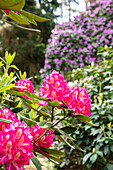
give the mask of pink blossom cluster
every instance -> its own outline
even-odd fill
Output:
[[[28,133],[29,135],[29,126],[28,128],[26,124],[25,126],[25,122],[22,123],[19,121],[13,123],[9,123],[9,125],[6,129],[5,127],[1,133],[0,131],[0,163],[1,165],[6,164],[6,169],[11,170],[16,170],[23,169],[22,167],[23,165],[27,165],[29,162],[29,158],[33,156],[32,152],[31,152],[33,148],[33,144],[30,139]]]
[[[38,148],[41,152],[40,147],[44,147],[49,148],[53,142],[54,136],[52,133],[54,131],[50,130],[49,130],[44,136],[35,143],[38,145]],[[33,136],[34,141],[36,141],[42,134],[43,136],[43,133],[48,129],[44,129],[40,127],[36,124],[35,124],[32,129],[31,131],[31,135]]]
[[[86,116],[90,116],[91,115],[90,110],[91,104],[90,99],[84,87],[81,88],[77,86],[76,86],[72,88],[71,87],[70,92],[68,96],[64,98],[64,102],[67,104],[68,108],[73,110],[74,113],[77,113],[82,114]]]
[[[25,79],[17,81],[16,83],[15,81],[15,86],[22,86],[25,88],[17,88],[19,92],[24,92],[25,90],[31,93],[33,93],[34,87],[30,80],[29,81],[26,77]],[[25,95],[22,96],[26,98],[29,99],[26,95]]]
[[[81,114],[82,114],[86,116],[90,116],[91,115],[90,110],[91,104],[90,99],[84,87],[80,88],[81,87],[76,86],[70,90],[65,79],[56,71],[54,71],[44,79],[44,84],[42,84],[40,89],[39,96],[42,97],[49,99],[52,101],[55,100],[59,101],[60,104],[63,105],[62,100],[66,103],[70,110],[71,108],[75,114],[75,112]],[[39,101],[39,105],[46,104],[47,106],[47,102]]]
[[[60,102],[61,103],[62,103],[61,101],[63,100],[63,96],[67,95],[69,91],[69,86],[68,88],[66,80],[63,77],[63,76],[58,73],[60,72],[54,71],[49,75],[45,77],[47,78],[44,79],[44,84],[42,84],[40,90],[39,88],[40,93],[39,91],[39,97],[42,97],[50,99],[51,101],[56,100]],[[47,103],[43,101],[39,101],[39,105],[43,105],[43,104],[47,105]]]
[[[29,158],[33,156],[32,152],[33,148],[33,144],[34,140],[32,139],[38,139],[47,129],[40,128],[38,125],[33,126],[33,127],[31,130],[24,121],[22,123],[18,120],[13,112],[6,108],[2,108],[4,109],[0,110],[0,118],[2,118],[13,121],[13,123],[9,123],[0,122],[0,163],[1,165],[5,164],[6,165],[6,169],[11,170],[23,170],[23,165],[27,165],[29,162]],[[45,135],[35,143],[38,145],[38,148],[41,152],[40,147],[50,147],[53,142],[54,135],[53,135],[51,130],[49,130],[46,135]]]
[[[13,112],[6,108],[2,108],[4,109],[0,110],[0,118],[1,118],[14,121],[14,122],[18,120],[16,117],[16,116]],[[0,133],[4,128],[8,127],[8,124],[4,122],[0,122]]]

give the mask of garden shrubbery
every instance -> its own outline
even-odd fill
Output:
[[[90,97],[91,101],[91,112],[92,122],[99,126],[97,127],[91,127],[89,124],[85,125],[79,121],[73,120],[72,118],[67,122],[73,122],[78,124],[84,128],[79,129],[78,127],[74,134],[71,136],[76,138],[78,146],[82,146],[86,152],[80,156],[81,160],[81,164],[82,164],[88,168],[97,169],[112,170],[113,168],[113,59],[109,59],[105,60],[105,58],[111,58],[113,51],[113,50],[107,47],[103,48],[101,47],[100,52],[99,50],[98,54],[105,57],[100,61],[98,66],[95,66],[93,62],[90,66],[87,66],[83,68],[79,68],[75,69],[71,72],[70,71],[69,77],[71,74],[72,81],[67,84],[72,87],[77,85],[80,86],[85,87]],[[73,152],[71,151],[75,157],[78,152],[77,152],[73,150]]]
[[[112,20],[113,12],[113,1],[111,0],[99,0],[91,4],[86,13],[81,14],[78,16],[76,16],[74,21],[67,22],[60,25],[56,25],[50,37],[50,39],[48,39],[48,44],[46,50],[45,59],[45,63],[44,68],[40,70],[42,78],[43,77],[44,77],[46,73],[52,69],[64,71],[66,72],[75,68],[83,67],[93,62],[97,65],[99,60],[101,59],[101,57],[97,55],[98,48],[103,45],[103,48],[105,44],[112,46],[113,46],[113,24]]]

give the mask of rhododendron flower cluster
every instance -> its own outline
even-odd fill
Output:
[[[45,135],[35,143],[38,145],[38,149],[40,150],[40,147],[44,147],[49,148],[53,142],[54,136],[52,133],[54,131],[50,130],[45,134],[47,135]],[[43,133],[48,129],[44,129],[40,127],[36,124],[35,124],[31,130],[31,134],[33,137],[34,141],[36,141],[42,134],[43,136]]]
[[[44,79],[44,84],[42,84],[40,89],[39,96],[42,97],[50,99],[51,101],[55,100],[59,101],[60,104],[63,105],[62,100],[66,103],[70,110],[71,108],[73,111],[74,112],[82,114],[86,116],[90,116],[91,115],[90,110],[91,104],[90,99],[84,87],[83,88],[77,87],[79,86],[74,87],[71,89],[69,89],[69,85],[68,87],[66,80],[56,71],[54,71]],[[43,103],[39,102],[39,106],[40,105],[45,102],[46,106],[47,104],[48,103],[44,101]]]
[[[11,123],[9,124],[8,128],[4,128],[2,132],[0,132],[0,163],[1,165],[6,164],[6,168],[9,170],[18,170],[22,168],[22,165],[27,165],[29,162],[29,158],[33,156],[32,152],[31,152],[33,148],[33,143],[32,143],[30,138],[29,137],[29,128],[24,124],[26,123],[21,123],[18,121],[19,122]],[[28,134],[27,133],[28,131]]]
[[[0,118],[1,118],[14,121],[14,122],[19,120],[17,119],[15,114],[13,112],[6,108],[2,108],[4,109],[0,110]],[[4,122],[0,122],[0,131],[1,131],[6,127],[8,127],[8,124]]]
[[[25,88],[17,88],[19,92],[24,92],[25,90],[31,93],[33,93],[34,87],[30,80],[29,81],[26,77],[25,79],[17,81],[16,83],[15,81],[15,86],[22,86]],[[26,95],[25,95],[22,96],[26,98],[29,99]]]
[[[27,165],[29,162],[29,158],[33,156],[32,149],[33,151],[33,142],[39,138],[47,129],[40,128],[37,124],[32,127],[34,128],[30,129],[25,122],[22,122],[22,123],[18,120],[13,112],[6,108],[2,108],[4,109],[0,110],[0,118],[2,118],[13,121],[13,123],[9,123],[0,122],[0,164],[3,165],[5,164],[6,165],[6,169],[11,170],[23,170],[23,165]],[[50,130],[43,136],[43,137],[36,142],[36,143],[38,146],[38,150],[42,152],[44,152],[40,150],[40,147],[45,147],[49,148],[53,142],[54,136],[52,133],[54,131]]]
[[[58,73],[60,72],[54,71],[44,79],[44,84],[42,84],[40,90],[39,88],[40,93],[39,91],[39,96],[42,97],[50,99],[51,101],[56,100],[62,103],[61,101],[63,100],[63,96],[67,95],[69,92],[69,86],[68,88],[66,80],[63,77],[63,76]],[[39,105],[46,104],[47,106],[47,103],[43,101],[41,101],[40,100]]]
[[[86,116],[90,116],[91,115],[90,110],[91,104],[90,99],[84,87],[81,88],[77,86],[70,89],[70,93],[65,99],[64,97],[64,102],[66,103],[69,108],[70,109],[71,109],[76,113],[82,114]]]

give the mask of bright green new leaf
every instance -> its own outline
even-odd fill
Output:
[[[15,11],[23,8],[25,4],[25,0],[0,0],[0,9],[9,10],[14,10]]]
[[[14,84],[9,84],[11,85],[8,85],[0,89],[0,93],[5,91],[8,90],[14,86]]]
[[[36,21],[41,22],[49,21],[49,19],[43,18],[31,13],[27,12],[23,10],[18,10],[19,14],[22,14],[23,18],[24,16],[28,18],[25,19],[29,18],[27,19],[32,19]]]

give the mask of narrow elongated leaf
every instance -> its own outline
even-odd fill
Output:
[[[49,122],[45,120],[43,122],[42,120],[39,124],[38,122],[39,127],[48,128],[50,128],[52,126],[52,122]]]
[[[45,101],[50,101],[50,99],[44,98],[42,98],[34,94],[27,91],[24,91],[25,95],[30,98],[34,98]]]
[[[20,14],[24,19],[35,25],[37,25],[37,24],[34,19],[29,18],[26,16],[22,14]]]
[[[42,167],[40,166],[42,166],[38,159],[36,159],[38,158],[33,155],[34,156],[30,158],[33,163],[37,169],[38,170],[42,170]]]
[[[0,93],[5,91],[8,90],[14,86],[14,84],[9,84],[11,85],[8,85],[0,89]]]
[[[13,108],[10,110],[14,113],[17,113],[22,111],[23,109],[23,107],[15,107],[17,108]]]
[[[67,126],[69,127],[64,127],[60,129],[68,134],[70,134],[76,131],[76,129],[77,128],[73,127]]]
[[[24,95],[24,93],[12,90],[8,90],[7,93],[10,94],[18,96],[20,96]]]
[[[42,22],[49,21],[49,19],[43,18],[31,13],[27,12],[23,10],[18,10],[18,12],[24,16],[26,16],[28,18],[33,19],[39,22]]]
[[[17,70],[20,70],[16,67],[18,66],[13,65],[9,66]]]
[[[18,14],[15,13],[11,11],[9,11],[9,13],[8,17],[17,22],[21,24],[29,25],[30,23],[23,18]]]
[[[40,153],[41,154],[49,159],[51,159],[57,162],[65,162],[65,161],[58,158],[54,157],[50,155],[48,155],[42,152],[38,151],[38,148],[36,152]]]
[[[4,86],[6,84],[8,77],[7,73],[2,79],[0,83],[0,88]]]
[[[78,114],[80,115],[76,114],[78,115],[72,115],[74,114],[70,115],[70,117],[74,117],[78,119],[88,121],[92,120],[92,118],[87,116],[82,115]]]
[[[9,123],[13,123],[13,121],[12,120],[8,120],[6,119],[0,118],[0,122]]]
[[[66,153],[59,151],[61,150],[49,149],[51,148],[40,147],[40,149],[50,154],[51,155],[59,157],[60,156],[62,156]]]
[[[73,146],[68,142],[60,135],[57,135],[58,139],[65,144],[70,147],[74,149],[76,148]]]

